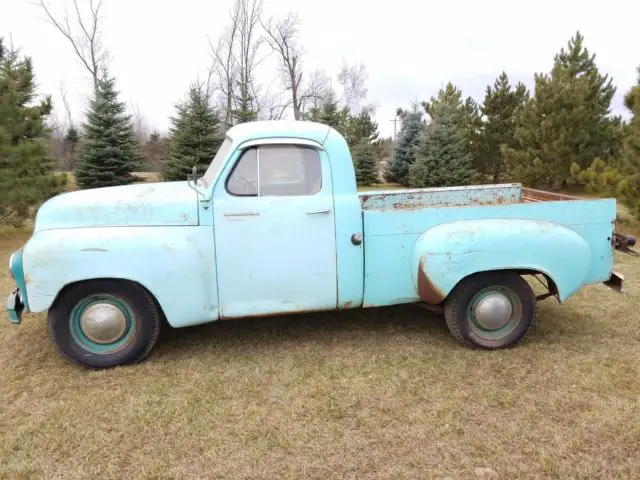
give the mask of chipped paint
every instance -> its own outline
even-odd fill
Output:
[[[412,211],[435,207],[439,208],[478,205],[507,204],[518,203],[520,198],[520,184],[499,184],[497,185],[482,185],[455,187],[427,188],[423,189],[401,189],[392,191],[372,192],[365,192],[358,194],[364,211],[376,211],[395,210]]]
[[[80,250],[83,252],[108,252],[108,250],[104,248],[84,248]]]

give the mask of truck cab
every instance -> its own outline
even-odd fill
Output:
[[[562,303],[585,285],[603,283],[621,292],[623,277],[613,271],[614,250],[630,251],[635,239],[615,233],[616,199],[585,199],[524,188],[519,184],[506,184],[358,192],[352,158],[344,137],[330,126],[302,121],[263,121],[233,126],[204,174],[178,182],[160,182],[69,192],[50,199],[38,209],[32,236],[11,258],[9,267],[18,287],[6,299],[10,321],[20,325],[24,312],[46,312],[51,336],[63,356],[84,367],[102,368],[139,362],[152,351],[163,321],[176,328],[229,319],[372,307],[412,303],[442,312],[453,337],[468,348],[492,349],[512,347],[521,342],[535,321],[535,302],[552,296]],[[537,296],[525,277],[537,277],[547,289]]]
[[[200,225],[211,224],[214,230],[217,268],[220,278],[218,290],[218,318],[231,318],[360,307],[363,300],[363,272],[362,215],[351,156],[344,138],[336,131],[326,126],[309,122],[251,122],[231,129],[220,150],[203,176],[194,186],[200,199]]]

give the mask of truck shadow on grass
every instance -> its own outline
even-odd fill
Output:
[[[455,340],[450,335],[442,316],[411,305],[402,305],[362,310],[335,312],[306,313],[291,315],[217,321],[206,325],[174,329],[165,323],[154,353],[156,358],[206,346],[220,350],[248,350],[280,348],[282,345],[296,343],[301,344],[352,343],[391,341],[396,335],[418,337],[430,343],[454,344]]]
[[[152,356],[157,360],[173,357],[190,358],[202,351],[207,351],[215,355],[243,356],[264,353],[271,355],[295,347],[309,349],[336,348],[376,348],[381,345],[391,345],[395,348],[402,348],[403,344],[438,350],[466,351],[451,335],[442,316],[412,305],[402,305],[372,309],[337,312],[311,313],[273,317],[227,320],[199,326],[175,329],[165,324]],[[562,325],[555,325],[556,309],[546,307],[535,328],[531,330],[523,341],[522,346],[551,342],[560,343],[571,340],[557,338],[553,340],[554,332]]]

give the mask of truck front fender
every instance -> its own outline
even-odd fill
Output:
[[[212,227],[113,227],[61,229],[40,231],[32,236],[23,249],[23,263],[29,310],[33,312],[41,312],[50,308],[65,287],[78,282],[95,279],[118,279],[136,282],[148,290],[156,299],[171,326],[180,327],[203,323],[218,319],[217,289],[213,235]]]
[[[562,225],[551,222],[521,219],[486,219],[456,221],[437,225],[420,234],[413,246],[414,284],[421,300],[431,304],[440,304],[462,279],[475,273],[498,270],[527,270],[544,274],[554,283],[560,302],[564,301],[581,287],[591,266],[591,251],[585,239],[576,232]]]

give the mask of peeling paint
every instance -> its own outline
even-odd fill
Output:
[[[365,211],[383,211],[387,210],[406,211],[411,211],[429,208],[438,208],[519,203],[521,186],[517,184],[500,184],[496,185],[481,185],[416,189],[407,189],[379,192],[368,192],[359,194],[362,207]]]

